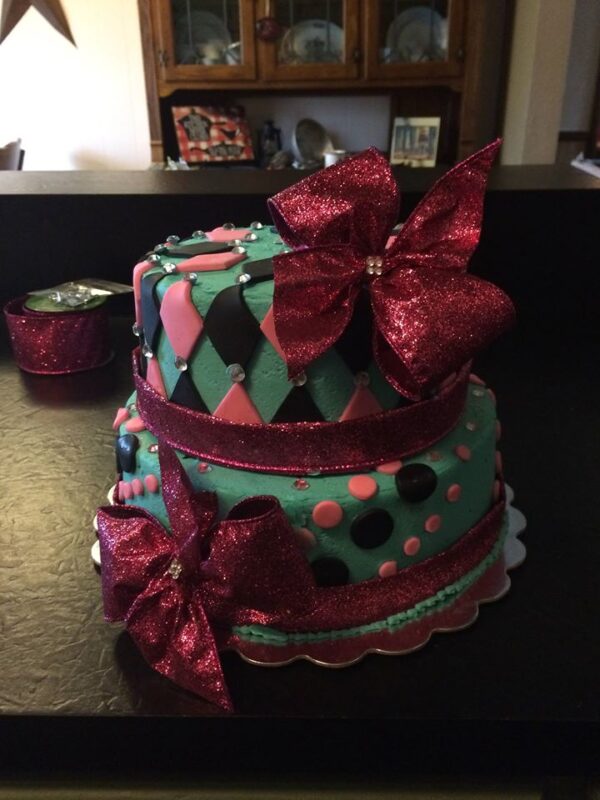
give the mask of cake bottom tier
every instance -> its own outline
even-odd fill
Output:
[[[179,453],[179,458],[195,490],[217,492],[221,519],[239,501],[254,495],[273,495],[279,500],[312,567],[318,586],[327,587],[358,583],[380,577],[391,577],[406,568],[436,556],[451,547],[483,518],[500,496],[501,459],[496,447],[499,432],[493,394],[474,378],[469,387],[464,411],[454,429],[430,448],[402,461],[379,465],[369,473],[332,475],[301,475],[294,477],[259,473],[216,466]],[[120,414],[117,443],[118,467],[121,479],[118,484],[118,498],[122,503],[140,506],[154,516],[168,529],[169,523],[162,497],[157,440],[144,426],[137,414],[134,393]],[[244,636],[255,634],[251,630],[242,632]]]

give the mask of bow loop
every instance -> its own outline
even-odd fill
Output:
[[[293,248],[350,244],[364,255],[382,252],[390,229],[398,217],[398,190],[386,159],[374,148],[370,148],[359,156],[352,157],[326,170],[319,171],[268,200],[268,207],[282,239]]]

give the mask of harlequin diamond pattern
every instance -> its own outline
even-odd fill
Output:
[[[183,280],[168,286],[158,313],[155,290],[156,279],[146,291],[146,308],[149,312],[153,341],[159,340],[157,357],[163,372],[152,367],[152,383],[172,401],[200,411],[238,422],[288,422],[350,419],[397,405],[398,396],[379,373],[362,341],[370,326],[367,307],[361,303],[349,328],[340,342],[307,368],[305,384],[295,385],[287,379],[287,370],[274,329],[271,307],[262,319],[257,319],[244,300],[244,284],[230,285],[218,293],[202,317],[192,299],[190,282]],[[237,363],[246,371],[244,381],[233,383],[226,368]],[[355,377],[357,371],[367,372],[371,380],[369,388],[356,388]],[[177,356],[186,360],[183,369],[174,366]]]

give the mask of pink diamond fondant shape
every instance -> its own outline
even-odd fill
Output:
[[[166,398],[167,395],[163,380],[161,370],[155,357],[148,359],[147,363],[146,380],[162,397]]]
[[[133,278],[134,298],[136,323],[140,324],[142,319],[141,306],[141,283],[143,276],[153,266],[148,260],[135,265],[133,272]]]
[[[203,328],[203,320],[192,302],[191,295],[192,286],[190,282],[185,279],[171,285],[166,291],[161,305],[160,314],[164,328],[173,349],[175,355],[187,360],[191,355]]]
[[[237,239],[244,239],[242,238],[251,231],[247,228],[240,228],[228,229],[221,227],[217,227],[206,234],[209,240],[217,242],[228,242]]]
[[[339,421],[345,421],[374,414],[383,410],[379,403],[373,394],[367,387],[359,386],[356,389],[341,416]]]
[[[278,340],[275,330],[273,310],[273,306],[271,305],[260,326],[262,332],[282,359],[285,361],[285,357]]]
[[[247,257],[245,253],[224,252],[226,253],[205,254],[196,256],[176,264],[178,272],[190,272],[219,271],[228,269],[243,260]]]
[[[240,383],[234,383],[219,405],[213,413],[214,416],[234,422],[243,423],[262,423],[263,421],[247,393]]]

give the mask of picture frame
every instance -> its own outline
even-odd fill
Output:
[[[393,123],[392,130],[390,156],[390,163],[394,165],[402,165],[414,167],[434,167],[436,163],[440,135],[441,117],[396,117]]]
[[[253,162],[255,157],[250,129],[242,106],[225,106],[190,104],[191,105],[172,106],[171,110],[180,157],[190,164],[229,162]]]

